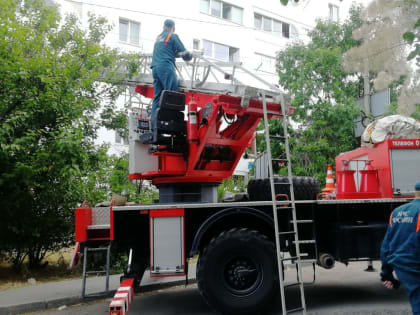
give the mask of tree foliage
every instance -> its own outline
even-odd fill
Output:
[[[67,244],[71,241],[73,229],[72,217],[74,207],[84,199],[97,199],[96,184],[87,185],[106,156],[106,148],[93,145],[97,129],[101,126],[116,128],[122,131],[125,115],[114,108],[115,100],[121,92],[124,76],[116,70],[123,62],[135,69],[133,56],[120,57],[118,52],[102,45],[101,41],[111,28],[104,19],[90,15],[88,30],[84,30],[74,16],[68,16],[62,21],[56,7],[46,6],[43,0],[0,0],[0,197],[1,210],[0,231],[0,250],[7,251],[12,255],[15,265],[19,265],[25,257],[29,257],[30,265],[37,265],[47,252]]]
[[[373,0],[362,12],[363,23],[360,28],[356,29],[353,34],[355,39],[361,40],[362,44],[349,50],[345,55],[345,67],[350,71],[362,72],[367,70],[377,74],[373,84],[377,91],[386,88],[393,82],[400,81],[397,100],[398,104],[397,112],[404,115],[412,115],[415,111],[420,98],[420,76],[419,72],[420,60],[420,44],[419,40],[420,32],[420,0]]]
[[[311,41],[307,44],[298,42],[291,45],[277,55],[277,68],[280,84],[293,98],[292,105],[296,109],[292,116],[293,126],[289,131],[291,135],[290,142],[291,147],[293,171],[295,175],[303,175],[316,176],[321,180],[325,180],[326,165],[333,162],[335,157],[340,153],[354,148],[355,142],[353,134],[354,120],[357,114],[357,110],[354,104],[354,98],[359,96],[361,88],[361,78],[344,70],[342,64],[342,53],[359,43],[352,38],[352,31],[361,25],[360,14],[360,7],[352,7],[349,19],[340,25],[331,21],[318,21],[316,26],[309,34]],[[282,132],[280,122],[273,122],[270,128],[270,132]],[[274,146],[274,151],[282,151],[280,146]],[[285,172],[286,168],[282,168],[281,172]]]

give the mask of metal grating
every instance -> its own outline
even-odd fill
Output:
[[[92,208],[92,225],[108,225],[110,222],[110,208],[108,207],[95,207],[97,208]]]

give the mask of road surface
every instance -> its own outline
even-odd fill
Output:
[[[347,266],[338,263],[335,268],[328,270],[317,268],[316,275],[316,284],[305,286],[305,294],[307,302],[308,314],[318,315],[341,314],[355,314],[360,315],[369,314],[412,315],[408,301],[403,289],[395,290],[388,290],[383,287],[379,279],[378,272],[365,272],[366,263],[354,263]],[[190,315],[200,315],[217,314],[210,309],[202,299],[195,284],[187,286],[179,286],[163,290],[136,295],[128,314],[173,315],[177,314]],[[92,314],[107,314],[107,308],[110,300],[105,300],[94,303],[72,306],[59,311],[54,309],[44,313],[49,315]],[[286,291],[287,300],[290,307],[297,306],[298,289],[292,288]],[[263,314],[281,314],[280,302],[275,302]],[[312,267],[305,267],[305,280],[311,280]],[[292,280],[296,273],[289,269],[286,273],[286,279]],[[379,263],[374,263],[375,268],[379,269]]]

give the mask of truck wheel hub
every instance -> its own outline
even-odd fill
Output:
[[[249,293],[255,289],[260,284],[262,279],[257,267],[253,261],[246,257],[238,257],[229,261],[225,266],[224,271],[224,275],[225,285],[229,291],[237,295],[245,295]]]

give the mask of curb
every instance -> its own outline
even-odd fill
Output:
[[[50,309],[59,307],[65,305],[67,306],[84,303],[88,303],[94,301],[110,298],[115,294],[116,290],[112,290],[107,293],[97,293],[89,295],[83,299],[79,296],[75,296],[35,302],[0,307],[0,315],[12,315],[32,312]],[[178,280],[176,281],[153,284],[142,286],[140,287],[140,291],[136,295],[143,293],[154,291],[171,287],[185,284],[185,280]],[[196,283],[196,279],[189,279],[188,284]]]

